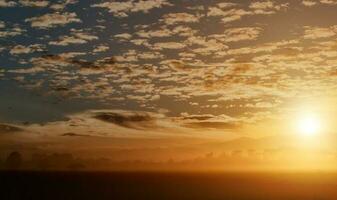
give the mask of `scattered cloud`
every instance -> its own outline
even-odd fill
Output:
[[[88,41],[97,40],[98,38],[99,37],[84,32],[80,30],[72,30],[70,36],[61,36],[58,41],[51,41],[50,40],[49,45],[63,46],[67,46],[71,44],[84,44],[88,42]]]
[[[303,0],[302,3],[305,6],[309,7],[321,5],[323,4],[324,5],[337,5],[337,2],[334,0]]]
[[[34,52],[40,52],[44,50],[44,47],[43,46],[39,44],[34,44],[36,45],[31,45],[27,46],[19,45],[14,46],[10,51],[10,54],[14,55],[21,54],[26,54]]]
[[[310,7],[314,6],[318,3],[315,1],[307,0],[303,0],[302,3],[304,5]]]
[[[325,27],[315,27],[305,26],[304,29],[305,29],[304,34],[304,38],[307,39],[313,39],[326,38],[335,36],[337,33],[337,26]]]
[[[126,112],[119,113],[109,112],[108,112],[97,112],[93,114],[94,118],[108,123],[112,123],[123,127],[135,129],[152,129],[156,127],[157,126],[155,122],[155,117],[150,115],[149,113]]]
[[[0,28],[5,28],[6,24],[5,26],[5,22],[1,21],[0,22]]]
[[[49,1],[41,0],[19,0],[19,3],[24,6],[33,7],[47,7],[49,5]]]
[[[12,37],[22,35],[25,31],[25,30],[19,27],[14,25],[15,26],[9,27],[5,25],[7,24],[3,23],[0,23],[0,38]],[[5,28],[7,29],[4,29]]]
[[[287,10],[289,6],[289,3],[281,3],[279,4],[272,1],[254,1],[249,4],[249,9],[242,8],[237,4],[229,3],[221,4],[221,3],[209,8],[207,15],[207,16],[212,17],[222,17],[222,22],[226,24],[229,23],[240,20],[245,16],[264,15],[269,15],[274,14],[277,12]]]
[[[104,45],[100,45],[96,47],[95,48],[93,51],[95,53],[108,51],[110,49],[109,46]]]
[[[6,134],[13,133],[22,132],[23,130],[24,129],[15,126],[4,124],[0,124],[0,134]]]
[[[249,7],[252,9],[255,14],[273,14],[277,11],[283,10],[281,9],[287,10],[289,6],[289,3],[277,4],[272,1],[255,1],[257,2],[252,2]]]
[[[0,0],[0,7],[12,7],[16,6],[16,2],[7,0]]]
[[[157,135],[150,128],[175,127],[177,132],[214,132],[223,130],[227,132],[240,132],[243,124],[256,123],[263,119],[270,119],[275,113],[283,111],[283,103],[309,95],[335,97],[336,93],[336,29],[331,12],[323,12],[332,8],[333,1],[317,0],[293,1],[271,1],[267,0],[243,2],[227,2],[195,1],[173,2],[162,0],[139,1],[134,0],[120,1],[103,1],[87,4],[80,1],[65,0],[56,2],[28,0],[0,1],[2,8],[6,2],[6,9],[26,9],[32,11],[28,18],[19,20],[9,17],[0,18],[0,30],[2,67],[1,80],[12,81],[14,85],[38,94],[42,93],[49,97],[60,99],[55,102],[56,106],[63,102],[89,102],[82,107],[98,106],[118,108],[124,111],[108,110],[81,113],[77,116],[70,115],[72,122],[57,122],[42,126],[29,126],[39,133],[57,126],[64,127],[56,135],[71,133],[64,136],[91,135],[79,121],[83,120],[91,126],[90,131],[95,132],[95,125],[101,135],[109,135],[109,130],[113,129],[113,134],[123,133],[127,135],[142,134]],[[320,13],[324,19],[332,18],[323,22],[301,21],[307,11]],[[158,117],[154,111],[166,110],[167,114]],[[279,22],[294,20],[293,24]],[[179,112],[192,113],[179,116]],[[82,9],[74,11],[75,5]],[[111,21],[111,14],[116,17]],[[294,11],[301,8],[300,13]]]
[[[175,42],[166,42],[162,43],[155,43],[153,49],[157,50],[168,49],[181,49],[185,47],[186,45],[181,43]]]
[[[200,17],[198,16],[193,15],[188,13],[170,13],[165,15],[164,14],[162,21],[167,24],[170,25],[176,24],[179,23],[194,23],[198,22]]]
[[[197,129],[223,129],[221,130],[228,129],[238,129],[241,125],[241,123],[236,119],[225,115],[221,115],[217,116],[211,114],[195,115],[191,115],[187,113],[182,113],[180,118],[177,118],[183,126],[190,128]]]
[[[117,17],[126,17],[131,13],[138,12],[142,12],[146,13],[155,8],[160,8],[164,6],[168,6],[173,5],[166,0],[152,0],[142,1],[126,0],[128,1],[120,2],[106,2],[95,4],[92,5],[92,7],[104,8],[108,9],[110,13]]]
[[[41,29],[53,28],[59,26],[63,26],[70,23],[81,23],[82,21],[77,17],[76,13],[72,13],[66,12],[62,13],[57,12],[53,13],[49,13],[38,17],[35,17],[29,18],[24,21],[29,22],[30,22],[32,27],[35,27]]]

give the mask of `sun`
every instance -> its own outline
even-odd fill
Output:
[[[306,136],[313,136],[319,133],[321,126],[321,124],[319,118],[313,114],[307,114],[305,115],[300,117],[298,121],[298,130],[301,135]]]

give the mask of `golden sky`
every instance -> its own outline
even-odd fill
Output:
[[[211,0],[189,1],[155,0],[100,1],[86,2],[74,0],[43,1],[27,0],[0,0],[0,138],[0,156],[15,150],[25,152],[29,155],[38,152],[66,152],[83,157],[106,157],[113,160],[145,160],[192,159],[210,153],[212,158],[228,154],[236,158],[244,157],[255,160],[271,158],[285,160],[298,153],[334,164],[337,155],[334,149],[335,143],[337,107],[337,25],[336,0],[281,0],[231,1]]]

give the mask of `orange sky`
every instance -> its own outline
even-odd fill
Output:
[[[0,118],[0,157],[5,157],[10,151],[20,151],[26,154],[62,152],[85,158],[107,158],[118,161],[127,160],[148,160],[164,162],[171,159],[190,163],[201,157],[200,162],[216,162],[220,166],[227,162],[245,166],[275,166],[303,156],[303,166],[333,166],[337,157],[335,150],[336,141],[337,89],[337,37],[336,12],[337,0],[322,0],[190,1],[156,0],[142,1],[131,0],[123,1],[82,2],[74,0],[52,2],[47,0],[39,1],[30,0],[20,1],[0,0]]]

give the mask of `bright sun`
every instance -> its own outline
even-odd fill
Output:
[[[301,134],[305,136],[312,136],[317,134],[320,130],[320,126],[321,126],[319,118],[317,116],[310,114],[303,116],[298,120],[298,129],[300,133]]]

